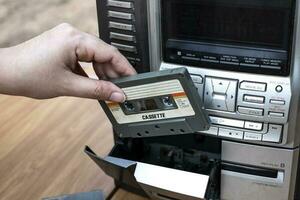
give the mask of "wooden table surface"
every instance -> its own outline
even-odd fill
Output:
[[[98,155],[105,156],[112,149],[113,141],[111,126],[105,115],[98,104],[96,100],[91,100],[67,97],[41,101],[20,97],[15,97],[0,95],[0,200],[37,200],[43,197],[102,189],[106,195],[110,193],[114,187],[112,179],[104,174],[83,152],[85,145],[89,145]],[[113,198],[115,200],[146,200],[144,198],[119,190]]]

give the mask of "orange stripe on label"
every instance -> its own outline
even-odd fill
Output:
[[[181,92],[179,93],[173,93],[172,96],[175,97],[180,97],[187,96],[185,92]]]
[[[111,108],[112,107],[118,107],[119,105],[119,103],[107,101],[107,103],[106,101],[107,106]]]

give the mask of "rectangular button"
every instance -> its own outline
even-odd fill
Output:
[[[218,135],[223,137],[227,137],[237,139],[243,139],[243,132],[241,131],[227,129],[221,128],[219,128],[219,133]]]
[[[285,105],[285,101],[281,100],[277,100],[271,99],[270,102],[271,104],[280,105]]]
[[[265,100],[265,97],[259,96],[245,95],[244,94],[244,99],[242,99],[246,102],[255,103],[263,104]]]
[[[135,42],[136,40],[135,41],[135,36],[124,34],[117,33],[113,32],[110,32],[110,38],[112,39],[125,40],[123,41]]]
[[[282,125],[270,124],[269,123],[269,128],[268,133],[267,133],[263,135],[263,139],[261,139],[265,142],[270,142],[279,143],[281,141],[282,127],[283,129]]]
[[[255,130],[259,131],[262,130],[263,126],[263,123],[257,122],[252,122],[246,121],[245,124],[244,128],[246,129]]]
[[[225,118],[217,117],[210,116],[211,122],[214,124],[222,125],[227,126],[235,127],[239,128],[243,128],[244,126],[244,121],[240,120],[230,119]]]
[[[212,135],[218,135],[218,127],[211,126],[209,129],[210,130],[205,131],[201,131],[201,132]]]
[[[114,0],[108,0],[107,5],[110,6],[124,8],[129,8],[127,9],[133,8],[133,3],[131,2],[120,1]]]
[[[269,116],[272,117],[284,117],[284,113],[278,112],[269,112]]]
[[[118,43],[113,43],[112,41],[111,45],[112,45],[119,49],[119,50],[124,51],[136,53],[137,52],[136,47],[127,45],[120,44]]]
[[[203,82],[203,78],[199,75],[191,75],[191,77],[194,83],[202,84]]]
[[[130,24],[127,24],[115,22],[109,22],[109,28],[113,28],[117,29],[130,31],[134,31],[134,26]]]
[[[121,12],[112,11],[108,11],[108,17],[118,18],[120,19],[133,20],[133,14]]]
[[[262,83],[254,82],[243,81],[242,83],[241,81],[240,88],[243,89],[248,90],[259,91],[263,92],[266,91],[266,87],[267,85],[266,83]]]
[[[244,135],[244,140],[259,141],[263,140],[262,139],[262,134],[255,133],[245,132]]]
[[[238,112],[242,114],[253,115],[257,116],[261,116],[263,115],[263,111],[265,110],[261,109],[251,108],[239,106],[238,108]]]

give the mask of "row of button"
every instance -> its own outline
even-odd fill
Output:
[[[263,116],[264,112],[264,109],[252,108],[240,106],[238,108],[238,112],[242,114],[251,115],[259,116]],[[273,112],[269,111],[268,115],[271,117],[284,117],[284,113],[280,112]]]
[[[265,92],[267,88],[267,84],[266,83],[254,82],[246,81],[242,81],[240,85],[240,89],[247,90],[262,92]],[[279,93],[281,93],[283,91],[283,87],[281,85],[277,85],[275,88],[275,91]]]
[[[253,103],[264,104],[265,100],[265,97],[261,96],[248,95],[244,95],[243,100],[245,102]]]
[[[108,6],[123,8],[129,9],[133,9],[133,3],[131,2],[122,1],[112,0],[108,0],[107,5]]]
[[[256,68],[273,69],[280,70],[283,65],[284,67],[285,63],[283,60],[267,59],[261,59],[253,57],[241,57],[229,55],[222,55],[203,52],[202,53],[198,52],[187,52],[183,51],[179,50],[181,51],[177,51],[177,56],[179,56],[183,59],[186,59],[194,61],[200,61],[210,63],[214,63],[219,64],[217,63],[228,65],[232,65],[246,67]]]
[[[256,91],[265,92],[267,87],[267,84],[266,83],[252,82],[246,81],[242,81],[240,85],[240,89],[249,90]]]
[[[265,134],[255,133],[238,130],[234,130],[226,128],[219,128],[215,126],[211,126],[209,130],[204,132],[205,133],[218,136],[235,139],[253,141],[261,141],[266,142],[279,143],[281,140],[282,130],[282,126],[280,125],[273,124],[269,124],[268,128],[268,132]]]
[[[205,81],[204,102],[205,108],[209,109],[227,111],[231,112],[235,112],[236,106],[236,100],[237,90],[236,92],[238,81],[233,79],[226,79],[211,77],[207,77],[206,76]]]
[[[133,22],[134,20],[134,14],[125,12],[115,11],[109,10],[108,13],[108,17],[114,19],[118,19],[127,20]],[[109,28],[114,29],[133,32],[135,31],[135,28],[133,24],[128,23],[122,23],[114,21],[109,21]],[[121,40],[119,41],[131,42],[136,43],[136,38],[134,35],[115,32],[110,32],[110,36],[109,34],[110,39]],[[131,9],[131,11],[134,7],[134,6],[133,2],[123,1],[112,0],[108,0],[107,2],[107,6],[110,7],[114,7],[126,9]],[[132,53],[137,53],[137,49],[136,46],[132,45],[123,44],[114,42],[111,42],[111,44],[120,50]]]
[[[213,124],[227,126],[239,128],[249,129],[250,130],[261,131],[263,128],[263,123],[259,122],[255,122],[240,120],[224,118],[220,117],[210,116],[210,119],[212,123]]]

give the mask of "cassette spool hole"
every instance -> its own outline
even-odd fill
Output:
[[[162,100],[163,104],[168,107],[170,107],[174,106],[172,100],[168,95],[167,97],[163,97]]]
[[[133,103],[127,101],[123,103],[125,104],[124,105],[127,110],[132,111],[134,110],[134,106]]]

